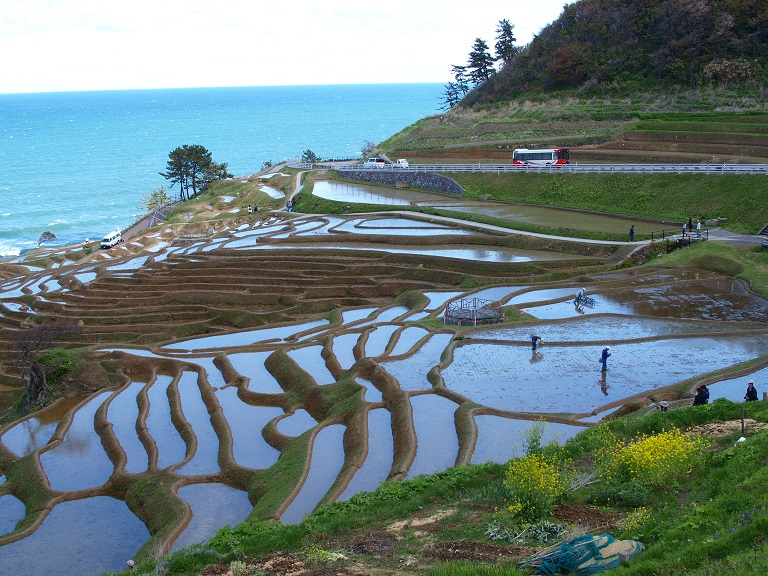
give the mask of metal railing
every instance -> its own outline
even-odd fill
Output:
[[[543,166],[481,163],[465,164],[461,163],[439,164],[411,164],[407,169],[394,164],[369,166],[347,162],[311,163],[289,162],[288,167],[302,169],[318,169],[411,172],[470,172],[493,173],[666,173],[689,174],[747,174],[768,175],[768,164],[608,164],[576,164]]]

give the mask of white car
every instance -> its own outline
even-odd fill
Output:
[[[409,167],[409,163],[407,159],[398,159],[396,163],[397,166],[401,168],[407,168]]]
[[[368,158],[363,165],[367,168],[383,168],[387,165],[384,159],[376,157],[372,158]]]
[[[122,238],[121,234],[119,230],[116,230],[106,235],[101,241],[99,246],[103,249],[108,249],[122,242]]]

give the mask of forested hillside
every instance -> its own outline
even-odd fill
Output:
[[[768,4],[763,0],[581,0],[566,6],[558,19],[546,27],[495,75],[467,95],[461,105],[486,104],[514,99],[526,93],[552,91],[575,91],[583,95],[600,94],[625,95],[632,92],[649,90],[656,86],[709,87],[742,86],[752,89],[765,90],[768,38]]]

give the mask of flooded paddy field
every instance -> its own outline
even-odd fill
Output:
[[[544,426],[544,439],[562,443],[627,403],[651,405],[659,394],[686,399],[697,379],[708,379],[713,396],[739,401],[749,377],[765,381],[768,352],[768,304],[735,280],[699,270],[611,270],[606,261],[616,248],[575,246],[565,252],[541,244],[529,250],[494,245],[492,238],[468,229],[456,235],[451,227],[387,215],[336,217],[273,215],[193,238],[145,237],[140,249],[130,243],[77,264],[66,260],[0,280],[3,338],[23,329],[29,315],[52,315],[82,323],[79,345],[89,349],[82,394],[0,427],[0,574],[22,564],[26,574],[52,574],[64,559],[83,574],[124,568],[126,560],[156,550],[169,551],[208,539],[220,528],[253,517],[295,524],[318,507],[379,485],[470,463],[503,462],[519,453],[531,426]],[[445,308],[463,298],[518,312],[520,320],[497,325],[455,326],[443,323]],[[578,310],[573,301],[577,289],[585,288],[595,305]],[[601,372],[598,356],[605,345],[612,346],[607,372]],[[168,520],[155,532],[159,501]],[[149,503],[141,489],[148,484],[158,487]],[[530,349],[533,332],[544,340],[539,350]],[[481,236],[486,246],[462,244]],[[26,485],[39,486],[32,498]],[[71,564],[72,551],[84,557]]]
[[[564,229],[593,231],[598,230],[611,233],[628,233],[630,225],[634,225],[636,234],[649,234],[670,227],[671,223],[642,219],[631,219],[621,216],[539,206],[493,202],[411,190],[395,189],[365,184],[319,181],[314,184],[312,194],[325,199],[343,202],[400,206],[415,205],[450,211],[487,216],[510,221]]]

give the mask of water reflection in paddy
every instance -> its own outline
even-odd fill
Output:
[[[403,359],[384,362],[381,363],[382,367],[399,382],[401,389],[412,391],[431,389],[431,385],[427,379],[427,373],[435,366],[440,363],[442,353],[453,337],[453,334],[435,334],[413,355]]]
[[[356,377],[355,381],[362,386],[365,390],[364,395],[364,399],[368,402],[375,403],[383,401],[382,392],[376,388],[370,380],[365,379],[361,377]]]
[[[443,306],[447,302],[465,293],[463,292],[423,292],[424,296],[430,300],[424,310],[434,311]]]
[[[312,195],[326,199],[343,202],[394,205],[406,206],[415,201],[426,202],[440,198],[439,195],[415,191],[411,190],[407,191],[368,185],[342,183],[327,181],[316,181],[313,186]]]
[[[477,338],[530,343],[530,334],[534,332],[543,338],[541,352],[546,354],[549,342],[609,342],[631,338],[635,339],[686,334],[709,334],[713,332],[732,330],[733,327],[723,323],[626,317],[622,316],[597,316],[592,318],[578,317],[561,322],[532,326],[512,327],[481,329],[472,332],[470,338]]]
[[[454,418],[454,414],[459,405],[443,397],[432,394],[411,397],[411,403],[416,434],[418,444],[416,456],[408,472],[407,477],[412,478],[421,474],[431,474],[454,466],[458,452],[458,441]]]
[[[428,330],[416,326],[403,329],[398,336],[396,344],[391,353],[392,356],[404,354],[410,350],[419,340],[429,334]]]
[[[559,288],[532,290],[515,296],[506,303],[517,306],[522,304],[526,304],[564,298],[570,298],[569,303],[573,299],[578,288]]]
[[[113,432],[119,444],[126,454],[127,458],[125,466],[125,473],[138,473],[148,469],[148,454],[140,440],[137,431],[137,422],[139,414],[137,399],[138,394],[144,388],[145,383],[136,381],[123,390],[110,402],[107,414],[107,419],[112,425]]]
[[[503,463],[525,454],[525,445],[528,439],[528,433],[534,425],[543,427],[543,433],[541,437],[542,446],[554,440],[560,445],[585,429],[583,427],[549,422],[543,423],[538,423],[527,420],[519,420],[487,415],[475,416],[475,420],[478,430],[478,436],[471,462],[476,465],[490,461]]]
[[[147,431],[155,443],[158,453],[156,465],[158,469],[163,469],[180,462],[185,458],[186,445],[172,421],[170,406],[167,394],[168,388],[173,379],[168,376],[158,376],[147,391],[147,397],[149,404],[149,411],[146,418]]]
[[[738,321],[765,322],[768,317],[768,301],[749,292],[740,281],[719,279],[678,283],[660,286],[651,286],[593,294],[595,308],[583,308],[577,312],[570,299],[565,301],[544,306],[527,307],[524,311],[540,319],[560,319],[582,314],[610,313],[634,316],[650,316],[697,320]],[[514,303],[520,297],[515,297],[509,302]]]
[[[455,348],[453,362],[441,372],[447,387],[480,404],[510,411],[543,412],[589,412],[602,405],[687,379],[691,376],[721,369],[768,353],[768,336],[758,336],[749,340],[737,337],[695,338],[612,345],[608,372],[601,375],[599,359],[602,346],[546,346],[538,352],[532,352],[530,348],[492,344],[470,344]]]
[[[344,456],[343,437],[346,427],[338,423],[324,428],[318,432],[311,450],[311,460],[309,473],[299,493],[282,514],[280,520],[285,524],[295,524],[301,522],[307,514],[311,513],[332,486],[341,470],[344,463]]]
[[[365,327],[366,326],[377,323],[383,323],[390,322],[401,316],[410,310],[404,306],[394,306],[383,310],[378,314],[372,318],[362,323],[355,325],[355,328]]]
[[[332,350],[340,365],[344,369],[349,369],[356,361],[352,350],[360,337],[360,333],[348,333],[334,337],[333,341]]]
[[[11,532],[16,528],[16,524],[24,518],[26,514],[26,508],[23,502],[13,495],[7,494],[0,497],[0,537]]]
[[[334,232],[357,234],[371,234],[397,236],[425,236],[448,235],[452,236],[477,235],[475,231],[413,220],[401,219],[377,219],[361,220],[355,219],[335,227]]]
[[[468,295],[467,298],[475,298],[493,301],[494,302],[501,301],[511,294],[528,288],[528,286],[498,286],[485,289]]]
[[[491,262],[520,262],[570,260],[583,260],[584,256],[563,253],[531,250],[480,247],[476,246],[446,245],[439,247],[412,246],[402,245],[396,246],[373,243],[357,243],[351,244],[323,243],[322,250],[383,251],[390,253],[413,254],[425,256],[434,256],[458,259]],[[274,244],[253,246],[259,249],[269,249],[277,246],[281,249],[316,249],[317,245],[311,244],[293,243],[289,244]]]
[[[268,328],[204,337],[177,342],[165,345],[164,348],[175,350],[193,350],[227,348],[250,345],[259,342],[274,340],[283,340],[298,333],[328,324],[329,320],[321,319],[315,321],[272,328]]]
[[[469,199],[458,196],[452,197],[448,195],[410,190],[400,190],[371,185],[329,182],[315,182],[312,194],[327,199],[343,202],[394,205],[403,206],[413,204],[447,210],[488,216],[506,220],[563,228],[582,230],[601,230],[613,233],[628,233],[630,223],[635,225],[636,234],[645,234],[659,230],[662,226],[659,222],[647,220],[635,220],[629,221],[624,217],[601,214],[594,214],[540,206],[520,205]]]
[[[194,515],[190,523],[173,545],[172,551],[195,544],[204,542],[214,536],[216,531],[225,526],[234,526],[245,520],[252,510],[247,493],[220,483],[208,483],[183,486],[178,491],[179,496],[189,504]]]
[[[263,428],[272,420],[282,415],[284,410],[276,407],[254,406],[242,402],[237,396],[237,388],[232,387],[220,390],[216,394],[231,431],[233,444],[232,448],[235,461],[242,466],[257,469],[264,469],[273,465],[279,458],[280,452],[267,443],[262,434]]]
[[[279,420],[276,425],[277,431],[287,436],[299,436],[317,425],[317,421],[304,409],[298,409],[293,413]]]
[[[374,491],[388,476],[393,464],[394,452],[390,412],[386,409],[381,408],[368,411],[368,454],[366,460],[354,476],[347,487],[338,500],[345,501],[361,491]]]
[[[365,357],[375,357],[383,354],[393,334],[401,326],[397,325],[383,325],[369,331],[367,340],[365,346]]]
[[[263,185],[259,190],[267,194],[271,197],[275,199],[285,199],[285,193],[279,189],[269,186]]]
[[[60,400],[52,406],[38,412],[34,416],[17,423],[8,429],[0,438],[3,444],[19,456],[25,456],[48,444],[62,417],[72,408],[82,401],[82,398],[73,397]]]
[[[94,396],[77,411],[63,441],[57,446],[40,454],[40,461],[53,489],[61,491],[71,491],[101,486],[108,480],[113,471],[113,465],[105,453],[99,436],[94,433],[94,415],[110,393],[105,391]]]
[[[321,354],[324,347],[318,345],[289,350],[287,353],[296,363],[314,379],[316,384],[323,385],[334,383],[336,380],[327,367],[324,359]]]
[[[342,313],[342,325],[349,324],[366,318],[379,309],[377,308],[372,308],[368,308],[352,309],[344,310]]]
[[[631,305],[633,313],[637,315],[656,315],[660,309],[668,317],[713,320],[766,322],[768,318],[768,300],[758,297],[747,290],[742,282],[734,279],[716,279],[638,288],[633,291],[611,293],[610,298],[618,303]]]
[[[217,461],[219,443],[218,438],[211,422],[207,407],[202,398],[200,389],[198,385],[198,375],[194,372],[185,371],[179,380],[178,386],[182,409],[185,420],[191,425],[197,441],[197,445],[191,460],[177,469],[177,473],[183,475],[192,475],[211,474],[221,471]]]
[[[255,392],[266,393],[282,393],[283,391],[279,384],[272,374],[268,371],[264,365],[266,358],[272,354],[272,351],[264,351],[262,352],[253,352],[228,354],[227,358],[238,373],[245,377],[249,378],[248,390]]]
[[[102,496],[87,499],[59,503],[53,508],[40,527],[30,536],[3,546],[0,556],[0,574],[22,574],[26,576],[36,576],[98,574],[108,571],[121,571],[125,566],[126,560],[132,558],[150,535],[144,524],[131,512],[123,501]]]

